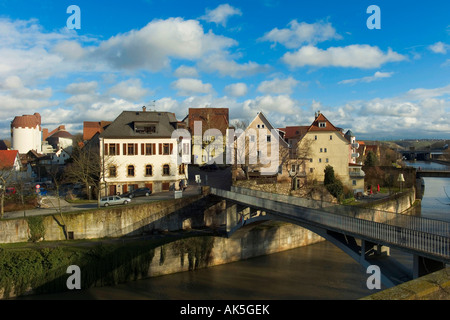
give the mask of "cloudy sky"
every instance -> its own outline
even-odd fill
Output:
[[[180,121],[186,116],[189,107],[229,107],[231,119],[251,120],[261,110],[275,126],[309,125],[319,109],[336,126],[352,130],[359,139],[424,138],[450,138],[450,4],[448,0],[418,1],[357,0],[341,1],[248,0],[238,1],[113,0],[109,1],[59,0],[0,0],[0,137],[9,138],[11,121],[16,115],[41,113],[43,125],[51,130],[63,123],[71,133],[81,132],[83,121],[114,120],[122,110],[138,110],[145,105],[149,109],[174,112]],[[73,15],[66,10],[72,3],[80,7],[80,29],[69,29],[67,20]],[[380,9],[380,29],[368,29],[367,21],[374,13],[366,9],[375,3]]]

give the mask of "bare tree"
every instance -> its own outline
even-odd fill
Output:
[[[280,165],[287,174],[290,179],[291,190],[297,190],[297,181],[304,181],[299,187],[305,186],[306,182],[306,163],[310,161],[311,151],[311,147],[313,140],[307,139],[300,139],[295,142],[295,144],[289,148],[281,147],[280,145]]]

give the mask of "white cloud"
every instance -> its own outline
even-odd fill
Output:
[[[72,83],[67,86],[65,90],[68,93],[72,95],[87,94],[94,94],[99,84],[95,81],[89,81],[91,82],[86,82]]]
[[[241,10],[233,7],[228,4],[221,4],[223,5],[219,5],[216,9],[211,10],[207,9],[206,14],[201,17],[200,18],[200,19],[215,23],[219,25],[221,25],[225,27],[228,19],[232,16],[237,15],[241,16],[242,14]]]
[[[189,78],[184,78],[176,80],[172,83],[172,87],[177,90],[178,90],[178,95],[188,96],[194,94],[203,94],[212,93],[213,91],[212,85],[208,83],[204,84],[201,80]]]
[[[367,45],[351,45],[344,47],[331,47],[325,50],[320,49],[311,45],[307,45],[292,53],[289,52],[284,55],[282,59],[285,63],[293,67],[313,66],[318,67],[327,67],[331,66],[336,67],[352,67],[366,69],[373,68],[377,68],[386,63],[400,61],[407,59],[405,57],[389,49],[387,53],[383,53],[379,48]]]
[[[297,48],[304,44],[314,44],[328,40],[343,38],[337,34],[335,29],[332,27],[331,23],[319,22],[311,24],[304,22],[298,23],[296,19],[287,24],[289,28],[280,29],[276,28],[273,29],[262,37],[261,40],[279,43],[290,49]]]
[[[240,97],[245,96],[248,92],[248,88],[246,84],[244,83],[233,83],[235,84],[231,84],[225,87],[225,92],[229,95],[235,97]]]
[[[196,68],[182,65],[176,69],[174,75],[179,78],[184,78],[188,77],[190,78],[194,78],[198,77],[198,73],[196,69]]]
[[[261,65],[255,62],[251,61],[244,63],[239,63],[232,59],[226,54],[215,54],[207,57],[198,63],[199,67],[206,72],[219,72],[220,75],[225,76],[229,76],[239,78],[246,76],[250,76],[268,71],[271,68],[267,65]]]
[[[180,18],[169,18],[165,20],[154,20],[141,29],[117,35],[103,42],[97,47],[88,52],[91,59],[105,61],[112,67],[118,69],[132,69],[130,70],[143,69],[153,71],[158,71],[168,66],[171,58],[191,60],[197,60],[210,53],[216,52],[220,52],[229,47],[236,45],[236,41],[230,38],[216,35],[211,32],[205,33],[199,22],[194,20],[184,20]]]
[[[430,50],[435,53],[446,54],[449,49],[450,51],[450,45],[446,44],[442,42],[438,42],[428,47],[429,49]]]
[[[130,80],[123,81],[114,86],[108,90],[108,94],[117,96],[126,100],[131,101],[138,101],[148,94],[149,90],[142,88],[142,83],[140,79],[128,79]]]
[[[298,85],[299,81],[294,79],[293,77],[289,77],[285,79],[274,78],[276,79],[264,81],[258,86],[258,91],[259,91],[265,94],[291,94],[294,88]]]
[[[388,78],[392,76],[393,72],[381,72],[377,71],[373,76],[369,76],[361,78],[351,79],[343,80],[337,83],[340,84],[354,84],[360,82],[370,83],[371,82],[385,78]]]

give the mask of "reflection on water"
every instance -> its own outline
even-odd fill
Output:
[[[279,253],[190,272],[185,272],[127,283],[112,287],[94,288],[77,292],[71,292],[55,295],[42,295],[39,299],[168,299],[181,300],[186,299],[231,300],[235,299],[278,300],[301,299],[358,299],[374,292],[366,288],[367,276],[362,266],[328,242],[322,242],[316,244]]]

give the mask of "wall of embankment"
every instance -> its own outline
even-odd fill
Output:
[[[254,226],[250,225],[242,232],[238,232],[229,238],[211,236],[187,238],[145,249],[137,252],[135,257],[129,256],[133,251],[130,245],[124,242],[123,249],[114,249],[115,254],[109,253],[106,244],[99,250],[75,255],[69,251],[70,259],[65,256],[65,250],[61,249],[56,260],[68,264],[56,266],[58,270],[44,270],[42,274],[36,273],[39,283],[28,277],[26,284],[16,283],[18,278],[12,274],[9,281],[6,276],[0,279],[0,298],[30,293],[54,292],[67,290],[64,285],[67,278],[66,269],[69,264],[80,265],[82,274],[89,273],[90,277],[83,277],[83,287],[110,285],[130,280],[130,274],[133,274],[132,280],[213,266],[283,251],[316,243],[325,240],[316,234],[299,226],[283,223],[272,222]],[[87,239],[119,238],[126,236],[136,236],[144,234],[152,234],[155,230],[164,231],[184,230],[206,225],[213,228],[225,224],[227,204],[224,200],[199,195],[194,197],[170,200],[131,206],[114,207],[77,213],[64,214],[64,221],[57,215],[41,217],[41,223],[45,231],[43,245],[48,241],[57,241],[66,239],[61,223],[65,224],[68,232],[73,232],[74,240]],[[33,236],[33,229],[27,219],[0,220],[0,243],[9,243],[26,242]],[[0,260],[9,255],[15,269],[21,266],[14,257],[14,250],[0,248]],[[36,261],[42,258],[45,266],[52,253],[39,249],[27,248],[35,251]],[[125,265],[143,260],[145,262],[128,267],[127,271],[120,265],[122,256]],[[53,284],[47,289],[46,283],[59,283]],[[407,202],[411,203],[412,199],[408,196]],[[71,260],[73,256],[80,260]],[[69,240],[60,243],[71,243]]]

